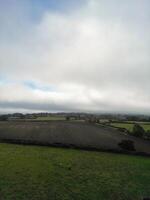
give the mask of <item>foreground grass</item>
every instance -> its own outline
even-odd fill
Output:
[[[132,132],[134,124],[135,123],[111,123],[111,125],[112,125],[119,128],[125,128],[130,131]],[[141,127],[142,126],[143,127],[145,131],[146,131],[150,130],[150,124],[145,124],[139,123]]]
[[[8,144],[0,144],[0,200],[50,200],[96,200],[117,200],[139,200],[144,196],[150,196],[150,158],[106,153],[94,152],[66,149],[46,147],[27,146]]]

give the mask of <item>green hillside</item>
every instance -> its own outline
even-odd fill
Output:
[[[107,199],[116,200],[135,200],[133,199],[140,200],[144,196],[150,196],[150,159],[145,157],[114,154],[98,152],[92,152],[80,150],[76,150],[56,148],[46,147],[30,146],[7,144],[0,144],[0,194],[1,200],[50,200],[99,200],[109,200]]]

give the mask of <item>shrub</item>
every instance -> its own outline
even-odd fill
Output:
[[[122,132],[128,132],[126,128],[118,127],[117,129]]]
[[[122,140],[118,145],[123,149],[129,151],[135,151],[134,142],[130,140]]]
[[[150,130],[148,130],[144,133],[146,134],[144,135],[146,139],[150,139]]]
[[[69,121],[70,119],[70,117],[68,116],[66,116],[66,120]]]
[[[139,125],[139,124],[135,124],[133,128],[132,135],[138,137],[143,137],[145,134],[145,130],[143,129],[144,128]]]

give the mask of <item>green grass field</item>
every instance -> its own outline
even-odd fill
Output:
[[[132,131],[133,127],[133,124],[128,123],[130,124],[124,123],[111,123],[112,126],[120,128],[125,128],[130,131]]]
[[[28,146],[9,144],[0,144],[0,199],[3,200],[78,200],[110,200],[141,200],[143,196],[150,196],[150,159],[145,157],[131,156],[98,152],[92,152],[86,151],[46,147]]]
[[[112,123],[110,124],[116,127],[125,128],[130,131],[134,130],[133,129],[134,123]],[[140,124],[144,129],[145,131],[150,130],[150,124],[144,124],[140,123]]]

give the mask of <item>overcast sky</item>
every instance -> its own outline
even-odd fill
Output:
[[[15,112],[37,112],[41,111],[46,112],[72,111],[76,112],[80,111],[87,112],[106,112],[150,114],[150,0],[42,0],[0,0],[0,113]]]

